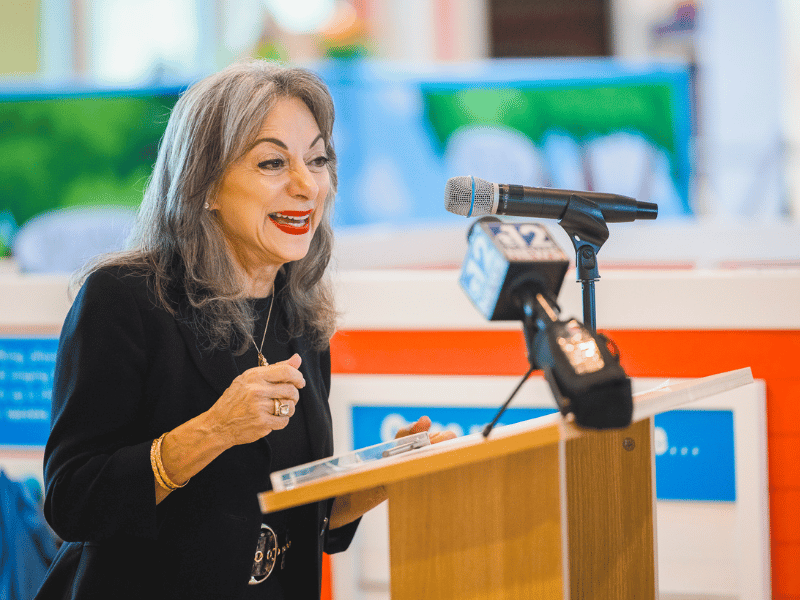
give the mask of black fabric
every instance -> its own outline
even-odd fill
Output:
[[[244,354],[235,357],[238,373],[243,372],[258,365],[258,355],[255,344],[259,346],[268,363],[273,364],[286,360],[294,354],[286,320],[286,314],[277,303],[270,313],[272,296],[251,301],[257,315],[253,339]],[[271,453],[270,472],[283,470],[314,460],[303,402],[297,402],[294,415],[284,429],[273,431],[267,438]],[[307,553],[308,549],[302,547],[303,540],[299,541],[300,546],[293,544],[286,555],[285,568],[281,569],[279,562],[267,580],[255,586],[249,586],[244,595],[246,599],[268,598],[272,600],[281,600],[291,598],[291,578],[288,566],[301,551]],[[278,535],[283,544],[285,538],[292,539],[294,531],[302,528],[305,521],[313,518],[306,506],[264,515],[263,519]]]
[[[262,348],[262,353],[269,364],[274,364],[289,359],[295,351],[291,347],[285,313],[277,305],[270,316],[271,297],[252,301],[253,306],[258,316],[254,328],[254,337],[245,354],[235,357],[238,372],[241,373],[258,365],[258,356],[255,344]],[[285,429],[270,432],[268,439],[271,450],[271,472],[287,469],[314,460],[311,449],[310,436],[307,426],[304,403],[299,401],[295,407],[295,414]],[[268,330],[264,336],[264,329],[268,324]]]
[[[198,599],[252,597],[247,585],[262,516],[258,508],[257,493],[270,489],[271,434],[256,442],[227,450],[156,507],[154,482],[149,455],[151,440],[209,409],[239,373],[231,351],[207,351],[184,321],[155,306],[145,278],[117,268],[93,272],[78,294],[63,326],[55,370],[51,430],[45,453],[45,516],[56,533],[69,543],[63,545],[37,598]],[[290,598],[318,599],[320,591],[322,550],[332,553],[348,548],[358,522],[330,532],[326,527],[331,507],[330,499],[298,509],[298,524],[292,523],[292,547],[282,579]],[[332,423],[327,399],[330,386],[330,353],[313,351],[302,337],[287,341],[288,351],[300,353],[306,386],[299,392],[312,460],[332,455]],[[181,316],[190,311],[180,295],[174,297]]]

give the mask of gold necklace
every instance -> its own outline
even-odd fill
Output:
[[[269,325],[271,314],[275,299],[273,293],[273,298],[271,299],[268,314],[260,347],[256,346],[256,342],[251,332],[251,339],[253,343],[256,348],[258,356],[258,365],[262,367],[267,366],[269,364],[263,355],[262,352],[267,330]]]

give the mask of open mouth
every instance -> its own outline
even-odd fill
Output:
[[[270,219],[278,229],[285,233],[296,235],[301,235],[308,232],[310,228],[311,215],[313,210],[305,211],[283,211],[269,214]]]

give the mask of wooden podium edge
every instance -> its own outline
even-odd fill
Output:
[[[347,473],[331,475],[289,490],[264,492],[257,495],[262,512],[268,513],[357,491],[395,483],[407,479],[431,474],[517,453],[521,451],[555,444],[566,436],[573,436],[578,432],[565,432],[560,414],[556,413],[496,429],[487,440],[479,433],[429,446],[384,460],[379,460]]]
[[[376,461],[351,472],[332,475],[300,486],[291,490],[262,492],[257,496],[262,513],[273,512],[353,492],[390,484],[407,479],[431,474],[579,437],[592,432],[579,427],[557,412],[534,419],[497,428],[487,440],[479,433],[430,446],[385,460]],[[696,400],[734,389],[753,382],[751,370],[747,367],[673,385],[665,385],[648,392],[635,394],[633,423],[647,419],[657,414]]]

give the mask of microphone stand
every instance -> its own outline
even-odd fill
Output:
[[[584,324],[592,333],[596,333],[596,311],[594,282],[600,278],[597,257],[597,253],[609,236],[609,231],[603,215],[598,205],[589,199],[573,194],[570,199],[559,223],[569,236],[576,251],[576,264],[577,278],[582,282],[583,304],[583,318]]]

